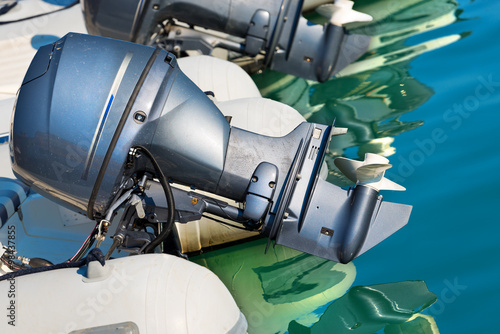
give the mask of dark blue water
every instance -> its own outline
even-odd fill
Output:
[[[471,32],[471,35],[445,47],[423,54],[412,60],[409,73],[419,81],[432,89],[434,93],[428,101],[413,111],[402,116],[401,121],[423,120],[424,124],[418,128],[398,135],[394,143],[397,152],[392,159],[397,176],[401,176],[408,191],[399,197],[415,206],[409,225],[394,237],[355,262],[358,269],[356,284],[414,279],[423,279],[439,299],[430,310],[442,332],[453,333],[491,332],[497,327],[495,317],[500,296],[499,280],[500,276],[500,245],[498,238],[500,223],[497,213],[500,197],[498,193],[500,182],[497,172],[500,167],[499,141],[500,69],[498,61],[500,46],[496,41],[500,32],[498,18],[500,3],[492,1],[459,1],[458,9],[463,11],[459,17],[459,21],[439,29],[410,38],[405,43],[412,45],[451,34]],[[456,288],[450,289],[449,282]]]
[[[345,283],[352,276],[353,281],[344,297],[337,296],[328,302],[318,301],[314,312],[303,309],[310,321],[303,321],[312,333],[339,332],[432,333],[429,325],[405,326],[409,317],[398,311],[398,305],[411,313],[432,317],[441,333],[498,333],[497,316],[500,294],[500,220],[497,213],[500,203],[500,110],[500,44],[499,1],[356,1],[357,7],[379,15],[374,25],[355,28],[373,35],[387,34],[382,45],[363,56],[364,66],[322,85],[270,72],[254,77],[264,95],[294,106],[310,121],[329,124],[336,118],[337,125],[349,127],[350,134],[336,142],[332,140],[329,181],[342,185],[343,180],[331,162],[332,157],[339,156],[362,159],[366,151],[387,155],[394,167],[385,175],[408,188],[404,193],[384,193],[384,199],[413,205],[413,211],[408,225],[372,250],[354,260],[355,274],[342,276]],[[293,291],[306,291],[309,287],[329,284],[327,278],[317,282],[319,264],[307,266],[293,253],[287,263],[277,256],[266,272],[284,272],[293,275],[293,267],[312,268],[286,288],[290,301],[283,297],[279,303],[266,298],[267,314],[293,301]],[[263,293],[255,292],[257,300],[270,289],[276,295],[271,278],[257,275],[259,265],[244,263],[252,244],[224,251],[225,256],[239,260],[233,269],[224,268],[222,263],[210,266],[211,255],[206,255],[206,265],[218,273],[233,293],[238,271],[249,265],[247,280],[260,279]],[[252,332],[266,332],[261,325],[265,321],[252,315],[252,303],[242,297],[236,297],[238,304],[250,305],[245,310]],[[303,333],[291,320],[300,317],[295,314],[290,317],[283,316],[282,332]],[[265,306],[253,303],[256,309],[262,310]],[[350,318],[355,325],[340,321]],[[231,273],[225,280],[224,269]],[[384,61],[370,64],[376,58]]]
[[[496,317],[500,295],[498,284],[500,276],[500,221],[498,214],[500,177],[496,174],[500,167],[500,151],[498,147],[500,136],[500,116],[498,109],[500,102],[500,66],[498,62],[500,47],[498,42],[500,1],[461,1],[457,7],[462,11],[459,21],[437,30],[408,39],[407,43],[413,44],[442,36],[470,31],[471,35],[443,48],[420,55],[411,62],[410,74],[424,84],[432,88],[434,94],[425,104],[401,117],[402,121],[420,119],[425,123],[419,128],[398,135],[394,143],[396,151],[393,161],[395,170],[401,169],[403,162],[413,162],[411,172],[401,173],[408,191],[397,198],[408,200],[415,207],[409,225],[392,238],[355,262],[358,269],[356,284],[413,279],[423,279],[439,299],[429,310],[443,333],[478,333],[495,332],[498,327]],[[442,133],[439,140],[433,140],[433,134]],[[422,142],[427,143],[427,149],[423,148]]]
[[[497,332],[497,315],[500,290],[498,284],[500,277],[500,221],[498,214],[500,179],[496,172],[500,169],[500,150],[498,145],[500,137],[500,65],[498,61],[500,46],[496,41],[500,32],[498,17],[500,1],[460,1],[457,8],[462,11],[457,22],[436,30],[407,39],[409,45],[451,34],[471,32],[471,35],[445,47],[423,54],[412,60],[409,73],[434,91],[432,97],[420,107],[402,116],[400,121],[423,120],[424,124],[418,128],[398,135],[394,143],[397,152],[392,158],[395,170],[402,170],[402,163],[412,162],[412,168],[400,174],[408,191],[397,197],[415,206],[410,222],[403,230],[376,249],[355,261],[358,271],[355,284],[370,284],[377,282],[421,279],[426,282],[430,290],[438,295],[438,301],[427,311],[434,317],[442,333],[478,333]],[[437,133],[442,134],[438,140],[432,137]]]

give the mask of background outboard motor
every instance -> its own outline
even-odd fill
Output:
[[[211,100],[181,72],[173,55],[163,50],[106,38],[70,33],[55,43],[40,48],[31,64],[20,89],[13,117],[10,145],[13,170],[17,177],[41,194],[100,222],[96,239],[101,240],[109,222],[118,208],[125,207],[125,212],[113,239],[116,246],[138,253],[151,251],[165,240],[174,221],[183,223],[200,218],[202,214],[209,213],[244,224],[247,228],[256,229],[278,243],[335,261],[348,262],[384,239],[407,223],[412,207],[383,201],[377,192],[382,189],[404,190],[382,176],[390,166],[385,158],[370,154],[364,162],[339,159],[339,168],[359,184],[351,191],[346,191],[318,177],[331,137],[345,133],[346,129],[304,122],[288,135],[279,138],[263,136],[231,126]],[[241,207],[231,206],[205,193],[220,195],[242,203]],[[159,224],[158,231],[147,232],[148,219]],[[191,186],[188,190],[170,187],[170,183]]]
[[[85,22],[89,33],[149,45],[158,45],[166,50],[178,54],[195,49],[205,54],[211,54],[213,49],[218,47],[252,57],[260,54],[264,56],[263,65],[274,70],[321,82],[325,81],[362,55],[368,47],[370,36],[349,34],[342,25],[351,22],[372,20],[371,16],[352,10],[353,2],[345,0],[336,0],[334,4],[326,4],[319,7],[317,11],[328,19],[328,23],[324,25],[315,24],[302,17],[303,0],[161,0],[157,1],[141,0],[81,0],[84,12]]]

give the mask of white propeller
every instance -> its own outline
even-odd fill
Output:
[[[366,153],[364,162],[341,157],[335,158],[334,162],[338,169],[349,179],[359,185],[363,185],[371,187],[378,191],[383,190],[394,190],[401,191],[406,190],[404,187],[384,177],[385,171],[392,167],[388,159],[379,155],[371,153]]]
[[[334,4],[325,4],[317,7],[316,11],[321,15],[327,18],[331,24],[339,26],[343,26],[345,24],[353,22],[365,22],[372,21],[373,17],[367,14],[353,10],[353,1],[347,0],[335,0]]]

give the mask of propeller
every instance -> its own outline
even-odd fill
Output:
[[[406,190],[404,187],[384,177],[385,171],[392,167],[388,159],[379,155],[371,153],[366,153],[364,161],[359,161],[341,157],[335,158],[334,162],[338,169],[349,179],[358,185],[362,185],[370,187],[378,191],[383,190],[391,190],[402,191]]]
[[[331,24],[339,26],[343,26],[345,24],[353,22],[365,22],[372,21],[373,17],[367,14],[353,10],[353,1],[347,0],[335,0],[334,4],[325,4],[320,6],[316,8],[317,13],[328,19]]]

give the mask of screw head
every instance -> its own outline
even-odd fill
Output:
[[[139,124],[140,124],[144,123],[147,117],[147,115],[142,111],[139,111],[135,112],[133,117],[135,122]]]

